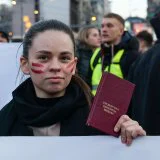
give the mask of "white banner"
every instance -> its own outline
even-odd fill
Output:
[[[134,140],[133,144],[129,147],[121,143],[120,139],[114,137],[106,136],[90,136],[86,137],[0,137],[0,159],[3,160],[159,160],[160,158],[159,150],[160,144],[160,137],[157,136],[153,137],[141,137]]]
[[[0,43],[0,109],[7,103],[12,99],[12,92],[16,87],[17,82],[18,84],[20,83],[19,78],[16,81],[17,74],[18,76],[19,64],[19,58],[22,53],[22,46],[19,48],[21,44],[19,43]]]

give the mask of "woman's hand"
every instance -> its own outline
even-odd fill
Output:
[[[120,130],[121,138],[122,143],[127,143],[125,144],[129,145],[133,142],[131,141],[138,136],[145,136],[146,134],[146,133],[143,129],[138,123],[138,122],[133,120],[126,115],[122,115],[115,126],[114,129],[115,132],[119,132]]]

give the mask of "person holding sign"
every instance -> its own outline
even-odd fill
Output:
[[[77,59],[75,56],[75,45],[73,33],[69,27],[60,21],[54,20],[39,21],[31,27],[26,34],[23,41],[23,54],[20,59],[20,68],[25,75],[30,75],[30,78],[27,79],[12,92],[13,98],[0,112],[0,136],[76,136],[99,135],[104,134],[86,125],[86,121],[89,113],[89,107],[91,103],[91,93],[85,82],[75,74]],[[122,115],[114,128],[115,132],[120,132],[121,138],[123,143],[130,144],[135,137],[147,135],[142,128],[137,122],[131,119],[126,115]]]

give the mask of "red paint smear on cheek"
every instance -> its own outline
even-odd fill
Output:
[[[37,63],[32,63],[32,68],[31,69],[33,73],[40,74],[45,73],[41,70],[39,70],[39,68],[45,67],[41,64]],[[37,68],[38,68],[38,69],[37,69]]]
[[[71,69],[70,73],[72,73],[74,68],[74,64],[73,67]]]
[[[75,63],[74,60],[72,61],[68,64],[64,70],[67,72],[65,73],[72,73],[74,68]]]
[[[41,64],[37,63],[32,63],[32,66],[39,67],[45,67]]]
[[[39,74],[44,73],[42,70],[37,70],[31,69],[33,73]]]

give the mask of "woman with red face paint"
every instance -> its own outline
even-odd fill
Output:
[[[69,27],[57,20],[49,20],[43,21],[37,23],[30,28],[26,34],[23,41],[23,54],[20,59],[20,66],[23,73],[30,76],[30,78],[26,79],[22,84],[13,91],[13,98],[0,112],[0,136],[74,136],[97,135],[101,135],[102,133],[85,125],[88,115],[91,102],[91,96],[90,91],[85,83],[75,74],[77,59],[74,55],[75,51],[75,44],[73,34]],[[122,142],[128,144],[132,143],[132,139],[140,135],[145,135],[145,132],[138,123],[130,119],[127,115],[123,115],[118,121],[115,127],[115,132],[121,131]]]

